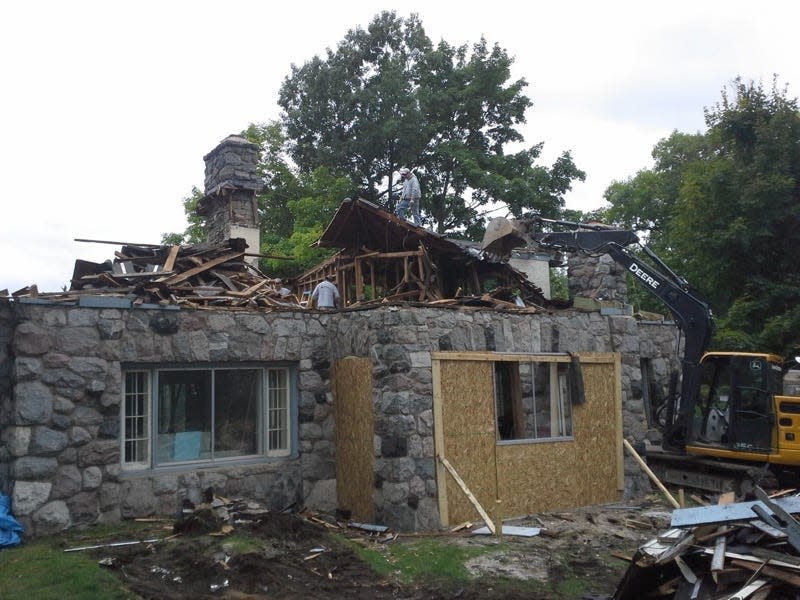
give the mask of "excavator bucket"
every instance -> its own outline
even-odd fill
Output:
[[[530,243],[530,239],[527,234],[526,227],[514,220],[500,217],[491,220],[487,226],[481,246],[481,249],[487,253],[496,255],[504,259],[510,256],[512,249],[525,246]]]

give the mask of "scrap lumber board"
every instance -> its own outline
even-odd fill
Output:
[[[488,514],[469,489],[463,480],[455,469],[447,459],[443,455],[439,454],[437,457],[447,470],[462,490],[481,516],[493,535],[496,531],[495,525]]]
[[[170,249],[168,256],[163,265],[162,270],[166,272],[168,271],[172,271],[174,267],[176,259],[181,248],[180,245],[173,245]]]
[[[790,571],[800,571],[800,566],[780,559],[764,558],[753,555],[747,555],[727,550],[725,555],[727,559],[734,559],[759,564],[764,564],[789,570]],[[709,548],[703,548],[701,553],[706,555],[713,554],[713,549]],[[787,556],[787,558],[791,560],[792,556]]]
[[[239,259],[243,257],[244,252],[235,252],[223,255],[203,263],[193,268],[170,277],[162,277],[156,281],[163,281],[170,285],[181,282],[202,272],[209,270],[218,265],[230,261]]]
[[[539,535],[541,528],[531,527],[526,527],[503,525],[502,524],[501,529],[503,535],[509,535],[523,537],[533,537]],[[494,533],[486,526],[472,531],[472,535],[488,535]]]
[[[672,512],[671,527],[692,527],[697,525],[732,522],[737,521],[748,521],[759,519],[759,515],[752,509],[753,505],[760,505],[766,512],[771,512],[765,504],[758,500],[724,505],[717,505],[689,508],[677,509]],[[773,501],[789,513],[800,513],[800,496],[793,496],[775,500]]]

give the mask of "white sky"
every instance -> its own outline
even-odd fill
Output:
[[[528,145],[543,141],[545,165],[567,149],[588,177],[567,196],[567,207],[586,210],[602,206],[602,193],[612,180],[622,180],[651,165],[652,146],[675,130],[692,133],[704,130],[703,108],[717,103],[722,88],[738,75],[770,85],[775,72],[794,98],[800,93],[800,64],[796,54],[800,3],[793,1],[753,2],[705,0],[660,2],[568,1],[421,2],[397,0],[391,5],[364,1],[334,2],[275,2],[248,0],[134,1],[32,0],[0,4],[0,172],[4,180],[0,232],[0,287],[13,291],[35,282],[41,291],[57,291],[68,284],[76,258],[100,262],[111,257],[118,246],[75,242],[75,238],[158,244],[162,234],[186,228],[181,201],[195,185],[203,189],[204,156],[229,134],[278,117],[277,93],[292,64],[301,64],[339,43],[349,28],[367,25],[380,10],[395,10],[403,18],[416,11],[433,43],[443,39],[454,45],[486,39],[501,44],[515,60],[513,78],[525,77],[534,105],[522,130]]]

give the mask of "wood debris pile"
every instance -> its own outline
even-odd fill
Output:
[[[13,298],[40,298],[52,301],[73,302],[83,297],[113,297],[127,299],[135,306],[141,304],[174,305],[190,308],[225,307],[233,308],[284,307],[297,308],[300,302],[283,285],[281,280],[267,277],[245,259],[246,245],[244,239],[234,238],[225,245],[214,245],[206,243],[190,245],[172,245],[123,244],[120,251],[115,252],[115,258],[100,264],[77,259],[69,291],[40,293],[34,285],[12,293]]]
[[[732,494],[722,496],[718,505],[674,510],[672,517],[672,528],[640,547],[616,591],[614,600],[638,600],[644,598],[682,600],[700,600],[746,598],[753,600],[797,599],[800,588],[800,524],[792,514],[800,513],[800,496],[769,497],[762,489],[756,488],[757,501],[733,503]]]

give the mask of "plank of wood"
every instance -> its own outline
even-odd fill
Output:
[[[710,569],[712,573],[720,571],[724,568],[725,555],[726,549],[726,536],[721,536],[716,539]]]
[[[777,579],[791,584],[800,589],[800,575],[789,572],[780,568],[771,566],[767,564],[746,561],[735,559],[731,563],[735,566],[758,572],[763,575]]]
[[[453,478],[462,490],[481,516],[493,535],[496,531],[495,524],[488,514],[466,485],[455,469],[443,455],[439,454],[436,456]]]
[[[231,292],[230,296],[237,296],[245,298],[254,294],[263,287],[269,283],[269,279],[263,279],[255,284],[245,289],[240,292]]]
[[[770,558],[765,560],[765,559],[752,555],[743,554],[735,552],[727,551],[726,554],[726,558],[733,560],[756,563],[758,565],[766,563],[771,566],[784,569],[790,572],[796,572],[800,577],[800,565],[793,564],[784,560]],[[704,554],[711,554],[714,552],[709,548],[705,548],[700,551]]]
[[[118,273],[114,272],[113,274],[109,273],[105,273],[96,275],[85,275],[80,278],[79,282],[88,282],[102,278],[105,276],[112,276],[121,279],[129,280],[130,279],[141,279],[152,278],[158,275],[164,277],[172,274],[172,272],[167,273],[161,272],[153,273],[155,272],[144,272]]]
[[[175,261],[177,257],[180,247],[179,245],[173,245],[170,249],[168,256],[163,265],[163,271],[172,271],[174,267]]]
[[[420,254],[419,250],[415,251],[402,251],[398,252],[378,253],[375,255],[368,255],[371,257],[369,258],[382,259],[400,258],[407,257],[416,256]]]
[[[689,527],[702,524],[717,523],[723,523],[735,521],[748,521],[760,518],[753,510],[753,506],[758,504],[765,509],[767,508],[761,501],[757,500],[724,505],[717,505],[678,509],[673,511],[671,517],[671,527]],[[772,501],[791,513],[800,513],[800,497],[792,496]]]
[[[234,260],[241,259],[245,252],[235,252],[226,254],[210,260],[196,267],[172,276],[164,278],[160,278],[156,281],[162,281],[170,285],[184,281],[194,276],[207,271],[220,264]]]
[[[628,441],[623,438],[623,444],[625,448],[655,484],[673,506],[676,509],[680,508],[680,504],[670,493],[641,457],[639,455]]]
[[[98,240],[75,238],[74,241],[79,242],[98,243],[105,244],[109,244],[123,246],[136,246],[144,248],[159,248],[162,246],[159,244],[142,244],[126,242],[112,241]]]
[[[122,283],[118,282],[111,274],[105,272],[97,275],[97,280],[105,283],[116,288],[124,287]]]

